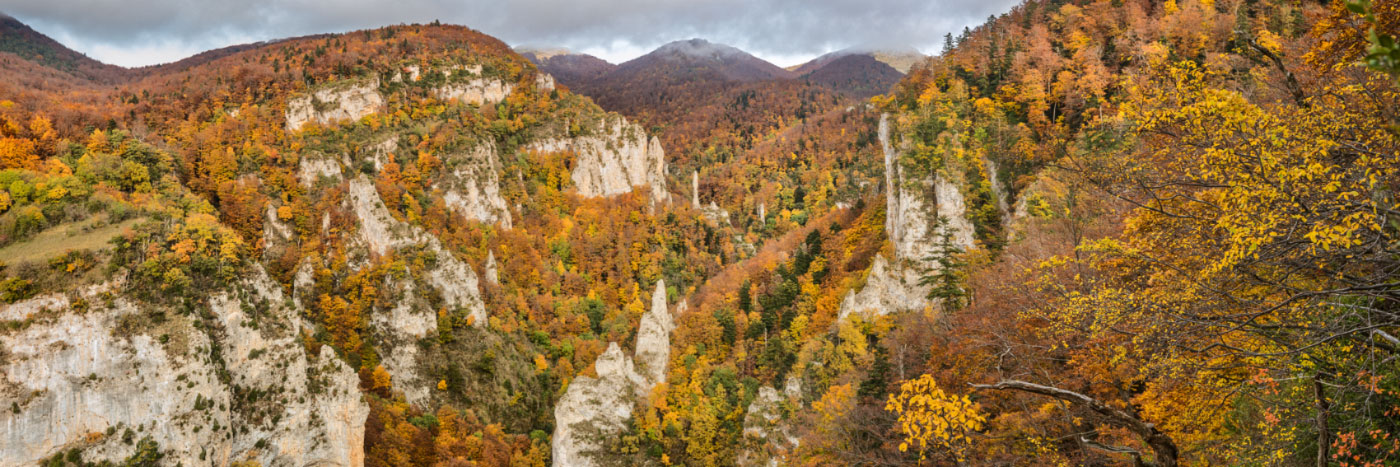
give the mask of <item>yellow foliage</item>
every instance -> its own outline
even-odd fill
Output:
[[[979,406],[967,397],[948,394],[941,390],[932,376],[925,374],[916,379],[902,382],[899,394],[890,394],[885,409],[898,415],[898,427],[905,440],[898,447],[903,452],[915,448],[923,461],[930,444],[951,451],[960,463],[965,461],[966,451],[973,433],[982,429],[987,417],[979,411]]]

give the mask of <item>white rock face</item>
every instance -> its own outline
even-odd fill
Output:
[[[511,216],[506,203],[500,192],[499,172],[499,164],[494,147],[489,144],[484,144],[466,154],[449,156],[447,160],[454,166],[451,173],[442,184],[445,189],[443,197],[449,208],[469,219],[490,223],[496,223],[504,229],[511,229]]]
[[[636,340],[635,358],[639,373],[644,377],[650,387],[665,381],[666,377],[665,373],[670,354],[669,336],[675,327],[672,316],[667,307],[664,281],[658,280],[653,296],[651,309],[642,316]]]
[[[879,254],[874,260],[865,286],[859,292],[851,291],[843,301],[839,314],[842,319],[855,312],[867,316],[921,309],[931,304],[927,298],[928,287],[918,283],[923,272],[938,265],[929,259],[939,253],[940,233],[938,227],[938,217],[946,218],[952,245],[965,250],[973,247],[973,227],[967,218],[965,202],[956,184],[937,176],[911,182],[907,179],[898,159],[900,153],[890,144],[888,115],[882,115],[879,128],[879,139],[884,153],[887,201],[886,230],[895,255],[891,262]]]
[[[709,205],[700,208],[702,216],[714,224],[730,224],[730,213],[726,210],[720,207],[712,201]]]
[[[970,248],[973,244],[973,228],[967,219],[965,203],[957,186],[936,176],[929,179],[912,181],[907,178],[899,161],[899,152],[890,144],[888,115],[882,115],[879,128],[879,139],[884,153],[886,185],[887,207],[886,229],[895,253],[895,262],[908,261],[922,263],[937,252],[938,236],[936,219],[940,216],[947,218],[954,244],[964,249]],[[933,199],[928,199],[927,192],[934,193]]]
[[[974,228],[966,214],[966,207],[963,196],[957,186],[940,177],[934,179],[935,199],[938,215],[948,220],[947,227],[951,234],[951,243],[960,249],[966,251],[974,246]],[[934,229],[935,239],[939,233]]]
[[[929,288],[918,284],[920,277],[918,272],[912,268],[900,268],[891,266],[883,256],[878,253],[873,261],[865,286],[858,292],[851,290],[844,299],[839,311],[839,319],[844,319],[854,312],[863,316],[878,316],[898,312],[922,309],[930,304],[926,296]]]
[[[787,459],[787,454],[799,444],[799,439],[795,437],[787,423],[785,424],[782,403],[785,397],[771,386],[761,386],[757,396],[747,409],[743,425],[743,441],[737,460],[738,466],[764,466],[775,467],[779,465],[781,460]]]
[[[372,183],[365,176],[361,175],[349,181],[349,200],[360,222],[359,229],[360,238],[376,253],[382,255],[393,249],[411,245],[416,243],[417,232],[410,225],[399,223],[389,212]]]
[[[886,194],[887,199],[886,228],[890,241],[894,248],[895,260],[911,259],[915,261],[921,261],[935,252],[935,239],[929,210],[925,208],[922,194],[918,191],[927,191],[926,187],[933,183],[928,180],[916,182],[919,186],[913,189],[910,188],[898,160],[900,154],[890,145],[888,115],[882,115],[879,126],[879,140],[882,146],[885,164]]]
[[[692,182],[691,186],[692,190],[692,206],[698,209],[701,207],[699,199],[699,195],[698,191],[699,187],[698,176],[698,171],[694,171],[692,174]]]
[[[397,148],[399,140],[399,135],[391,135],[384,140],[377,144],[370,146],[370,152],[374,166],[376,171],[382,170],[384,165],[388,162],[389,155],[395,152]]]
[[[477,277],[469,265],[438,245],[435,238],[430,244],[438,254],[436,267],[429,272],[429,281],[439,292],[449,308],[461,308],[466,309],[475,327],[481,328],[486,325],[488,316],[482,301]]]
[[[434,90],[434,95],[443,100],[455,100],[478,106],[497,103],[503,101],[513,90],[513,85],[497,79],[476,78],[469,81],[446,84]]]
[[[625,429],[636,401],[645,397],[658,385],[665,381],[665,375],[670,353],[669,334],[675,327],[671,314],[667,308],[664,282],[658,281],[652,300],[652,307],[642,318],[637,335],[636,362],[624,355],[614,341],[595,363],[597,378],[577,377],[571,382],[555,408],[556,423],[552,447],[554,466],[587,466],[605,465],[598,455],[606,450],[606,442]]]
[[[470,266],[441,245],[438,238],[413,225],[394,219],[366,176],[361,175],[349,181],[348,201],[360,222],[358,239],[370,250],[381,255],[395,249],[420,246],[433,253],[435,260],[431,268],[424,273],[428,283],[439,293],[447,309],[465,309],[473,326],[481,329],[488,323],[488,315],[482,300],[477,276]],[[383,363],[395,382],[395,388],[403,390],[409,403],[420,404],[428,401],[432,381],[419,373],[417,340],[438,331],[436,312],[416,297],[411,284],[399,284],[399,304],[385,317],[376,317],[374,323],[384,332],[386,357]]]
[[[530,144],[526,149],[544,152],[573,151],[577,158],[571,177],[580,195],[587,197],[609,197],[631,192],[636,186],[648,186],[651,202],[663,202],[668,198],[665,177],[665,156],[659,140],[654,137],[649,138],[641,127],[621,118],[615,118],[610,123],[606,122],[591,135],[571,138],[540,141]]]
[[[308,122],[314,122],[325,125],[344,120],[357,120],[379,110],[384,104],[384,100],[378,91],[379,84],[377,79],[366,83],[354,84],[338,83],[334,86],[317,90],[309,95],[288,99],[286,130],[293,131],[300,129]]]
[[[537,73],[535,82],[537,89],[547,93],[556,89],[555,79],[550,75],[542,72],[538,74]]]
[[[281,220],[277,214],[277,206],[270,202],[267,206],[264,225],[264,245],[271,246],[289,241],[294,237],[294,232],[292,228]]]
[[[497,262],[493,251],[488,251],[488,257],[484,267],[485,271],[484,272],[485,278],[489,283],[499,285],[499,275]]]
[[[9,307],[0,314],[8,318],[39,306],[48,309],[27,328],[0,337],[8,354],[0,381],[0,394],[20,411],[0,410],[0,465],[32,464],[62,449],[81,447],[86,461],[121,461],[136,449],[120,439],[128,428],[137,440],[147,436],[158,443],[168,465],[225,465],[248,458],[266,465],[363,465],[363,426],[369,411],[358,390],[358,376],[325,346],[317,356],[307,356],[298,333],[303,325],[296,311],[284,306],[279,287],[257,268],[236,289],[215,294],[209,302],[217,332],[194,327],[192,318],[167,311],[163,320],[127,337],[113,332],[122,323],[151,313],[120,297],[107,306],[97,295],[85,297],[92,307],[84,313],[72,311],[66,296],[47,296]],[[235,397],[235,389],[261,393],[257,399]],[[210,351],[217,343],[222,361],[212,360]],[[104,434],[113,427],[115,436]]]
[[[442,247],[438,239],[415,226],[401,222],[392,217],[374,187],[365,176],[361,175],[349,182],[349,201],[360,222],[359,237],[370,249],[381,255],[392,249],[422,245],[435,254],[437,263],[428,273],[429,280],[442,296],[449,308],[466,308],[476,327],[484,326],[487,318],[487,313],[481,300],[477,276],[468,264],[456,258],[454,254]],[[419,312],[433,314],[432,310],[425,310]]]
[[[595,363],[597,378],[578,376],[571,382],[555,408],[556,425],[552,441],[552,460],[554,465],[585,467],[601,465],[597,457],[605,451],[606,441],[625,429],[632,412],[639,388],[647,387],[643,377],[636,372],[631,359],[627,358],[614,341]]]
[[[377,313],[372,318],[371,323],[384,338],[383,346],[391,351],[385,353],[382,363],[391,376],[395,389],[403,391],[406,400],[411,404],[421,405],[428,401],[432,382],[418,374],[417,362],[419,351],[416,341],[437,330],[437,323],[435,314],[425,311],[415,297],[412,281],[405,280],[390,284],[387,278],[384,290],[391,291],[399,297],[396,305],[387,313]]]
[[[311,187],[323,177],[339,181],[342,177],[341,163],[332,158],[308,156],[300,160],[298,171],[298,179],[303,187]]]

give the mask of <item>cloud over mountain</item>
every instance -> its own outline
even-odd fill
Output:
[[[238,2],[189,2],[182,0],[79,0],[60,2],[41,0],[9,0],[3,9],[35,28],[98,59],[125,65],[142,65],[177,59],[203,50],[238,43],[325,32],[335,32],[400,23],[441,21],[467,25],[515,44],[564,46],[619,63],[672,40],[700,37],[731,44],[781,65],[795,64],[825,52],[847,47],[936,49],[937,44],[927,42],[1006,11],[1015,1],[893,0],[874,2],[859,0],[718,0],[697,2],[686,0],[608,0],[584,2],[569,0],[402,0],[391,2],[360,0],[249,0]]]

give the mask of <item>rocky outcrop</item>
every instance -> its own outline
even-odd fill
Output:
[[[883,255],[877,254],[873,261],[865,284],[858,293],[852,289],[845,297],[839,310],[839,319],[844,319],[854,312],[863,316],[877,316],[902,311],[922,309],[930,304],[927,298],[927,287],[919,284],[920,275],[915,269],[906,267],[897,267],[890,265]]]
[[[539,73],[536,75],[535,84],[537,89],[547,93],[555,90],[556,86],[555,78],[547,73]]]
[[[300,159],[297,176],[299,181],[303,187],[310,188],[322,178],[328,178],[338,182],[342,177],[342,163],[332,158],[320,156],[307,156]]]
[[[389,160],[389,156],[395,153],[400,139],[398,135],[391,135],[380,142],[369,147],[372,162],[376,171],[382,170],[384,166]]]
[[[400,222],[392,217],[372,183],[365,176],[361,175],[349,181],[348,199],[359,221],[359,239],[365,243],[371,251],[381,255],[386,254],[389,250],[412,245],[417,242],[418,232],[412,226]]]
[[[800,402],[800,383],[794,378],[789,378],[782,394],[771,386],[760,386],[758,394],[747,409],[743,423],[743,440],[738,450],[737,465],[756,467],[760,466],[775,467],[780,464],[780,460],[787,459],[789,453],[799,445],[799,441],[786,421],[786,410],[784,403],[795,405]]]
[[[958,186],[941,177],[934,177],[934,202],[936,206],[935,224],[938,218],[946,219],[947,223],[945,227],[949,231],[952,244],[965,252],[974,246],[974,227],[967,216],[964,198]],[[936,239],[939,233],[936,228],[932,232]],[[916,223],[918,220],[902,220],[907,223]],[[916,259],[926,262],[926,257]],[[904,259],[916,260],[912,256]]]
[[[366,82],[342,82],[315,91],[308,95],[292,98],[287,101],[286,128],[290,131],[298,130],[308,123],[313,122],[323,125],[327,125],[346,120],[356,120],[380,110],[385,101],[378,91],[379,85],[377,79]]]
[[[910,181],[905,178],[904,171],[899,162],[899,154],[891,145],[889,138],[889,128],[888,115],[882,115],[879,125],[879,140],[883,150],[885,169],[885,185],[887,202],[886,217],[886,231],[894,251],[895,260],[912,259],[918,261],[934,254],[935,241],[930,212],[925,206],[923,192],[927,192],[933,180]]]
[[[437,330],[436,315],[418,301],[412,281],[401,280],[394,283],[387,279],[384,290],[398,297],[395,306],[387,313],[377,313],[371,318],[371,323],[381,337],[383,346],[390,351],[383,356],[383,365],[390,375],[395,388],[403,392],[406,400],[411,404],[423,404],[428,402],[432,382],[420,374],[418,366],[419,348],[415,343],[420,339],[428,336]]]
[[[264,226],[264,243],[267,247],[283,244],[292,240],[294,233],[292,227],[281,220],[278,214],[278,207],[276,203],[268,202],[266,208]]]
[[[422,246],[435,255],[435,265],[426,273],[429,280],[442,296],[448,308],[466,308],[476,326],[483,326],[488,316],[480,297],[478,279],[472,268],[443,247],[438,239],[415,226],[401,222],[392,217],[373,186],[365,176],[361,175],[349,182],[349,201],[360,223],[359,238],[370,250],[382,255],[392,249],[416,246]],[[424,309],[425,314],[433,312]]]
[[[947,229],[952,245],[965,250],[973,247],[974,229],[967,217],[964,199],[957,185],[942,177],[934,175],[921,180],[911,180],[899,160],[899,152],[891,145],[888,115],[882,115],[879,126],[879,139],[884,154],[886,197],[886,229],[893,252],[892,261],[878,255],[873,262],[864,287],[858,292],[850,291],[843,302],[838,315],[843,319],[851,314],[878,315],[925,308],[932,303],[926,298],[928,287],[919,284],[920,276],[938,264],[931,260],[940,251],[941,229]]]
[[[552,442],[552,458],[555,466],[586,466],[605,465],[607,442],[625,429],[636,401],[645,398],[655,386],[663,382],[670,353],[669,334],[675,327],[671,314],[667,308],[664,282],[658,281],[653,297],[651,309],[643,316],[639,327],[634,360],[625,356],[614,341],[595,363],[596,377],[579,376],[572,381],[555,407],[555,429]]]
[[[939,239],[938,224],[939,217],[946,219],[953,243],[964,249],[972,247],[974,230],[966,214],[966,207],[961,193],[956,185],[941,177],[934,175],[922,180],[911,180],[899,160],[899,153],[890,142],[888,115],[882,115],[879,126],[879,138],[884,156],[887,200],[886,228],[894,253],[894,261],[923,263],[936,253]]]
[[[555,429],[552,441],[552,460],[554,465],[583,467],[599,465],[598,458],[606,451],[606,440],[625,429],[637,398],[645,393],[638,390],[648,386],[643,377],[637,373],[632,360],[624,355],[614,341],[595,363],[597,377],[579,376],[569,383],[568,388],[555,407]]]
[[[362,175],[349,181],[348,201],[360,222],[358,239],[366,248],[380,255],[401,248],[423,248],[435,258],[423,276],[442,298],[445,306],[451,310],[465,310],[473,327],[482,328],[486,326],[488,317],[481,295],[477,276],[468,264],[443,247],[437,238],[413,225],[401,222],[392,217],[369,180]],[[377,318],[373,321],[385,340],[383,344],[388,356],[383,363],[395,382],[395,387],[402,389],[409,403],[421,404],[427,401],[432,381],[419,370],[417,340],[437,331],[436,311],[424,302],[417,299],[411,284],[405,283],[387,290],[398,290],[398,301],[387,317]]]
[[[500,285],[498,267],[497,262],[493,251],[488,251],[488,256],[484,268],[484,274],[485,278],[490,284]]]
[[[665,371],[669,360],[670,352],[669,335],[676,328],[673,319],[667,307],[664,281],[658,280],[652,299],[651,309],[642,316],[636,340],[635,358],[639,372],[649,385],[655,385],[665,381]]]
[[[243,282],[210,298],[205,321],[169,310],[154,309],[117,296],[107,304],[100,296],[115,293],[120,287],[78,294],[90,306],[79,312],[66,296],[52,295],[6,307],[0,318],[29,322],[24,328],[0,336],[6,355],[0,389],[9,408],[0,412],[0,465],[34,464],[57,451],[78,448],[86,461],[121,461],[136,449],[126,438],[155,440],[169,465],[228,465],[233,461],[254,460],[264,465],[362,465],[364,424],[369,410],[358,391],[358,375],[323,346],[318,354],[308,356],[299,336],[305,325],[296,311],[285,305],[279,287],[257,268]]]
[[[570,138],[539,141],[528,145],[526,149],[542,152],[555,152],[572,151],[576,157],[571,178],[580,195],[587,197],[609,197],[631,192],[637,186],[648,186],[651,202],[664,202],[667,198],[665,175],[666,167],[664,151],[658,138],[648,136],[639,125],[631,124],[625,118],[616,117],[605,121],[589,135]]]
[[[717,225],[730,223],[730,213],[726,210],[720,207],[712,201],[709,205],[704,206],[700,208],[702,216],[704,217],[712,223]]]
[[[478,106],[497,103],[502,101],[514,90],[512,85],[498,79],[476,78],[469,80],[446,84],[437,88],[433,92],[436,97],[445,100],[455,100]]]
[[[510,229],[512,225],[510,212],[500,191],[499,174],[499,162],[493,145],[487,143],[479,146],[473,150],[463,154],[448,156],[447,160],[453,167],[449,175],[439,185],[444,189],[443,198],[449,208],[468,219],[497,224],[504,229]]]

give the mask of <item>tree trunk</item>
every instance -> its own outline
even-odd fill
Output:
[[[1064,389],[1016,380],[1006,380],[990,385],[972,384],[977,389],[1010,389],[1048,396],[1082,405],[1107,418],[1114,424],[1127,428],[1141,437],[1152,449],[1157,465],[1163,467],[1175,467],[1178,462],[1178,450],[1173,440],[1167,435],[1156,428],[1155,424],[1143,420],[1133,415],[1110,406],[1086,395]]]
[[[1328,462],[1328,454],[1330,446],[1330,431],[1328,427],[1328,418],[1330,405],[1327,401],[1320,375],[1314,375],[1313,381],[1317,412],[1316,417],[1317,440],[1318,446],[1317,450],[1316,465],[1319,467],[1325,467]]]

